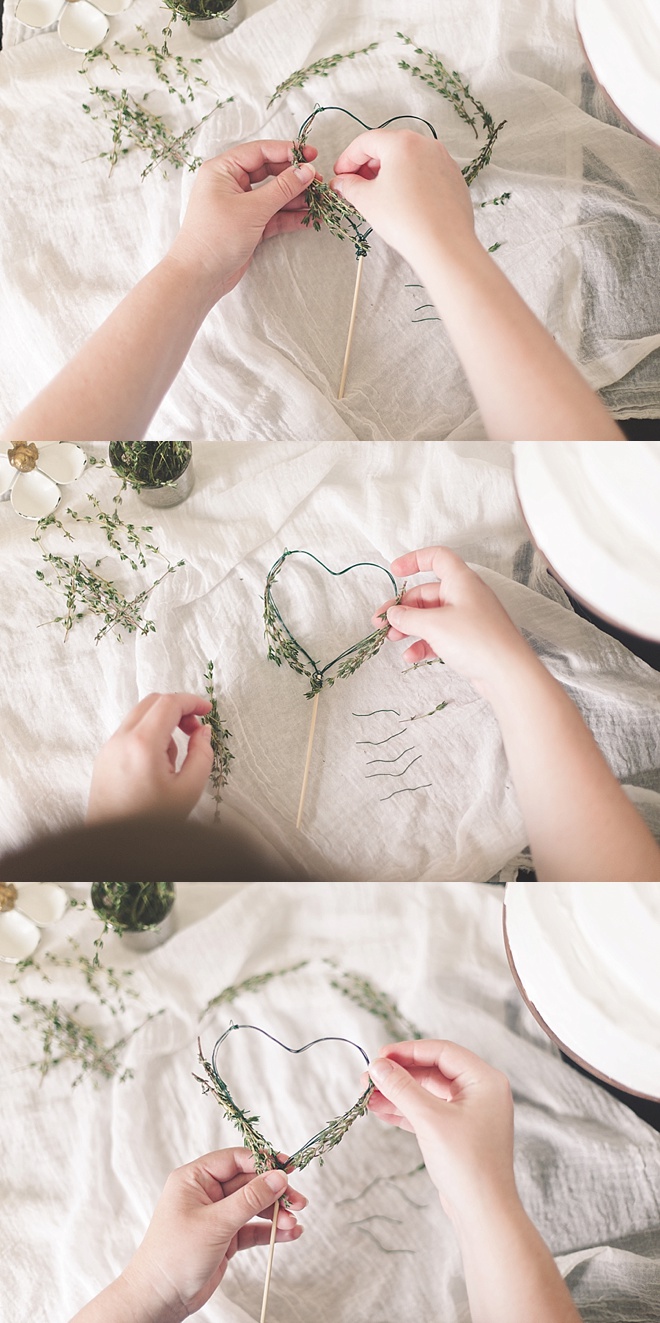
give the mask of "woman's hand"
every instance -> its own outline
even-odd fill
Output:
[[[208,284],[213,303],[235,287],[249,265],[255,249],[262,240],[300,228],[307,210],[305,190],[315,175],[314,167],[306,163],[296,166],[291,163],[292,141],[267,140],[243,144],[206,161],[198,172],[181,229],[165,260],[178,263]],[[317,149],[307,145],[304,150],[307,163],[317,157]]]
[[[410,130],[376,129],[359,135],[337,160],[331,187],[338,192],[363,215],[383,239],[419,270],[426,253],[469,249],[476,244],[473,208],[468,189],[459,167],[441,143]]]
[[[376,625],[385,611],[391,627],[388,638],[395,642],[411,636],[418,638],[403,654],[403,659],[410,664],[439,657],[483,693],[499,675],[507,675],[514,659],[534,662],[534,655],[491,589],[453,551],[443,547],[429,547],[403,555],[392,563],[392,573],[402,578],[432,570],[439,581],[422,584],[407,591],[400,605],[385,604],[373,618]]]
[[[294,1242],[303,1233],[294,1213],[306,1207],[307,1199],[288,1186],[288,1176],[282,1171],[271,1171],[261,1176],[254,1176],[254,1156],[244,1148],[217,1151],[171,1172],[142,1243],[121,1276],[78,1314],[72,1323],[179,1323],[205,1306],[224,1276],[229,1261],[238,1251],[269,1243],[275,1201],[286,1196],[290,1208],[279,1208],[276,1238],[278,1242]]]
[[[92,823],[144,814],[164,814],[185,819],[198,802],[212,769],[213,759],[210,727],[201,724],[199,718],[208,714],[212,704],[206,699],[193,695],[178,693],[165,695],[151,694],[132,710],[117,731],[101,750],[95,763],[90,794],[87,821]],[[187,754],[180,771],[176,773],[177,747],[172,735],[177,728],[189,737]]]
[[[452,1220],[466,1222],[484,1207],[514,1205],[518,1202],[513,1170],[513,1104],[507,1078],[471,1052],[451,1042],[422,1040],[386,1046],[369,1066],[368,1075],[377,1087],[369,1102],[369,1109],[387,1123],[415,1133],[429,1174],[438,1191],[444,1209]]]
[[[144,1240],[122,1276],[138,1299],[155,1299],[175,1318],[183,1319],[203,1308],[224,1277],[229,1261],[238,1251],[269,1243],[274,1203],[286,1193],[291,1208],[278,1210],[277,1242],[294,1241],[303,1233],[294,1213],[305,1207],[307,1200],[289,1187],[286,1173],[274,1170],[258,1177],[254,1175],[254,1156],[243,1148],[214,1152],[170,1174]]]

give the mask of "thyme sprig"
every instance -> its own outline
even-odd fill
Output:
[[[42,1056],[29,1062],[26,1068],[40,1073],[40,1085],[52,1069],[69,1061],[79,1068],[72,1082],[72,1087],[77,1087],[86,1077],[93,1077],[94,1087],[98,1087],[98,1081],[117,1077],[120,1084],[133,1077],[133,1071],[123,1067],[122,1052],[130,1040],[151,1020],[164,1012],[151,1012],[143,1022],[109,1046],[95,1028],[80,1021],[77,1017],[81,1002],[65,1008],[57,998],[47,1002],[40,996],[22,995],[19,1000],[19,1010],[13,1014],[13,1021],[25,1032],[39,1035]],[[52,984],[52,972],[59,969],[71,970],[83,982],[100,1007],[105,1008],[114,1019],[126,1012],[128,999],[137,999],[138,995],[128,982],[133,976],[130,970],[119,971],[100,963],[98,948],[93,959],[84,954],[76,940],[69,936],[67,950],[63,954],[47,951],[39,960],[30,956],[18,964],[10,985],[20,985],[25,975],[36,974],[44,984]]]
[[[209,1011],[220,1005],[232,1003],[239,997],[241,993],[257,991],[275,979],[300,970],[308,966],[309,960],[304,960],[295,964],[276,971],[270,971],[250,976],[235,985],[229,985],[209,1001],[200,1018],[204,1018]]]
[[[322,669],[309,655],[293,636],[285,624],[273,599],[272,590],[281,569],[288,557],[301,553],[286,549],[271,568],[266,580],[264,596],[264,630],[268,645],[267,657],[279,667],[285,662],[293,671],[310,679],[310,689],[305,696],[311,700],[323,687],[331,688],[337,679],[346,678],[354,673],[368,660],[376,656],[382,647],[389,632],[390,627],[385,612],[380,616],[384,624],[361,641],[352,646]],[[400,601],[406,589],[405,582],[395,599],[396,604]],[[338,669],[335,677],[328,675],[328,671],[338,664]]]
[[[248,1113],[237,1106],[225,1081],[221,1079],[212,1062],[205,1059],[201,1043],[198,1042],[199,1060],[206,1074],[206,1080],[197,1075],[193,1076],[201,1084],[204,1094],[212,1093],[228,1118],[238,1129],[245,1145],[255,1155],[255,1168],[258,1174],[273,1168],[287,1171],[302,1170],[317,1158],[322,1166],[324,1156],[341,1142],[347,1132],[358,1118],[366,1114],[369,1100],[375,1086],[371,1083],[352,1107],[340,1117],[334,1118],[319,1132],[284,1162],[279,1158],[277,1149],[257,1128],[259,1117]]]
[[[448,701],[443,701],[428,712],[414,715],[406,719],[400,719],[407,723],[411,723],[417,720],[432,716],[444,710],[448,705]]]
[[[96,1031],[75,1018],[78,1005],[70,1012],[63,1008],[57,1000],[46,1003],[37,998],[20,997],[22,1012],[13,1013],[13,1020],[25,1030],[39,1032],[41,1039],[42,1058],[28,1063],[28,1069],[36,1069],[43,1080],[51,1070],[66,1061],[73,1062],[81,1069],[72,1082],[72,1088],[79,1086],[87,1076],[96,1076],[106,1080],[116,1076],[121,1084],[133,1077],[134,1071],[122,1067],[121,1052],[131,1039],[150,1021],[164,1012],[151,1012],[142,1023],[109,1047],[100,1038]],[[97,1079],[93,1086],[98,1087]]]
[[[57,529],[67,541],[76,541],[56,515],[52,514],[39,521],[33,541],[39,548],[47,571],[37,570],[35,575],[46,587],[62,594],[65,600],[65,613],[47,623],[63,625],[65,643],[76,623],[89,615],[101,618],[104,622],[95,637],[96,643],[112,632],[121,643],[125,634],[139,633],[144,636],[156,631],[155,622],[143,615],[143,607],[155,589],[170,575],[186,563],[182,560],[175,564],[167,562],[167,569],[148,587],[130,600],[115,584],[97,573],[103,557],[90,568],[77,553],[71,558],[46,550],[43,537],[51,529]],[[117,536],[119,529],[124,527],[121,521],[97,507],[97,520],[103,528],[113,549],[117,550]],[[120,558],[137,570],[138,562],[130,554],[120,549]],[[134,526],[130,524],[129,543],[134,549],[139,535]],[[67,512],[76,522],[94,522],[94,517],[86,519],[68,508]],[[161,556],[157,548],[148,543],[146,549]]]
[[[366,225],[364,217],[345,199],[335,192],[325,183],[313,179],[306,191],[306,201],[308,210],[301,223],[318,231],[325,225],[335,236],[341,239],[350,238],[355,247],[356,259],[366,255],[370,247],[367,236],[372,231]],[[294,165],[302,163],[304,159],[304,149],[316,115],[326,108],[317,105],[311,115],[306,119],[297,138],[292,145],[292,161]]]
[[[147,103],[154,87],[137,98],[124,87],[114,88],[102,85],[92,75],[91,70],[97,61],[103,61],[107,69],[122,79],[122,70],[107,50],[101,45],[85,53],[80,73],[86,78],[92,96],[96,98],[98,114],[90,101],[82,104],[83,111],[93,119],[107,121],[112,129],[110,147],[98,154],[98,158],[108,160],[111,173],[121,158],[136,150],[144,151],[150,159],[141,174],[142,180],[158,167],[167,179],[167,168],[197,170],[202,163],[202,158],[191,153],[189,144],[201,125],[219,110],[233,100],[233,95],[222,101],[219,97],[209,111],[180,134],[175,134],[162,115],[155,112]],[[159,47],[148,40],[146,30],[138,24],[136,29],[144,45],[131,47],[116,40],[113,47],[121,54],[137,57],[145,56],[154,68],[156,77],[168,94],[176,97],[182,105],[195,101],[195,87],[208,87],[208,82],[196,71],[201,62],[199,58],[191,58],[189,63],[196,68],[191,71],[182,57],[171,53],[167,42],[172,33],[171,20],[169,26],[163,29],[163,44]]]
[[[427,71],[403,59],[399,61],[399,66],[431,87],[452,104],[458,116],[472,128],[476,138],[480,135],[476,119],[481,119],[481,125],[487,136],[486,142],[473,160],[461,169],[468,188],[490,162],[497,137],[506,124],[505,120],[497,124],[485,107],[473,94],[468,83],[464,80],[458,71],[450,71],[433,51],[426,50],[414,44],[413,39],[398,31],[397,35],[404,44],[413,48],[415,54],[425,57]],[[473,107],[474,114],[470,112],[469,106]]]
[[[404,1016],[392,998],[368,979],[355,971],[347,971],[330,980],[332,986],[357,1005],[379,1019],[383,1023],[392,1042],[423,1039],[423,1034],[414,1023]]]
[[[223,724],[215,692],[214,662],[210,659],[205,675],[207,696],[211,702],[211,712],[202,719],[202,724],[210,726],[211,732],[211,742],[214,758],[210,779],[213,787],[215,803],[215,819],[218,821],[222,799],[222,792],[227,783],[234,755],[229,751],[228,740],[232,738],[231,733]]]
[[[62,955],[47,950],[40,961],[31,956],[17,964],[15,976],[9,981],[11,986],[17,984],[25,972],[32,970],[40,975],[44,982],[49,984],[53,981],[49,974],[55,969],[70,969],[81,975],[88,989],[96,998],[100,1006],[106,1007],[113,1018],[127,1010],[127,999],[136,999],[139,994],[131,987],[123,987],[122,980],[131,980],[133,971],[125,970],[119,974],[113,967],[102,965],[97,951],[92,959],[85,955],[79,944],[73,937],[68,937],[68,954]]]
[[[329,56],[323,57],[307,66],[292,73],[282,83],[278,85],[267,104],[267,109],[279,98],[295,87],[302,87],[310,77],[315,76],[327,77],[331,69],[336,68],[343,60],[352,60],[359,54],[368,53],[377,48],[379,42],[373,42],[366,47],[358,50],[344,53],[337,53]]]

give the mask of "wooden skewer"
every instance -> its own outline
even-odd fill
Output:
[[[310,732],[307,751],[306,761],[297,818],[296,829],[300,830],[310,770],[313,745],[320,693],[318,690],[313,701],[313,706]]]
[[[265,1323],[272,1271],[278,1219],[280,1204],[278,1199],[274,1206],[268,1259],[262,1304],[260,1319],[260,1323]]]
[[[363,256],[360,256],[357,261],[357,270],[353,302],[341,379],[338,395],[339,400],[344,398],[345,387],[356,319],[358,299],[361,281],[363,264]]]

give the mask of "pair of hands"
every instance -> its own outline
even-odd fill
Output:
[[[438,580],[409,589],[399,607],[386,602],[373,617],[376,628],[382,624],[381,613],[387,611],[392,642],[413,636],[417,639],[402,655],[411,664],[438,656],[488,698],[498,685],[511,686],[516,663],[533,661],[533,655],[492,591],[449,548],[431,547],[410,553],[392,562],[392,572],[403,579],[428,570],[434,572]],[[180,693],[148,696],[132,711],[100,753],[94,768],[88,813],[89,822],[153,813],[186,818],[198,801],[211,772],[213,760],[209,729],[199,721],[210,711],[210,702],[195,695]],[[189,738],[188,751],[180,771],[176,772],[177,748],[172,735],[176,727]]]
[[[296,1217],[308,1201],[288,1184],[287,1174],[277,1171],[254,1177],[254,1156],[242,1148],[212,1153],[171,1173],[141,1246],[115,1286],[116,1293],[132,1308],[131,1318],[177,1323],[202,1308],[221,1281],[235,1252],[268,1243],[275,1199],[287,1198],[290,1208],[279,1207],[277,1242],[295,1242],[303,1232]],[[447,1041],[416,1041],[384,1047],[365,1075],[377,1085],[368,1108],[385,1123],[415,1133],[431,1180],[438,1190],[444,1209],[457,1226],[468,1221],[486,1203],[489,1213],[518,1202],[513,1173],[513,1107],[507,1078],[467,1050]]]
[[[244,273],[260,240],[301,228],[307,210],[305,192],[316,173],[314,165],[318,150],[308,145],[304,148],[305,164],[291,165],[291,141],[268,140],[240,145],[204,163],[197,175],[183,224],[167,258],[203,280],[214,302],[235,287]],[[410,131],[373,130],[359,135],[337,160],[331,185],[366,218],[377,233],[418,269],[425,253],[440,245],[448,253],[475,242],[473,207],[461,171],[442,144]]]

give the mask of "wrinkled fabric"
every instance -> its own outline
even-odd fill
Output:
[[[140,999],[107,1037],[139,1024],[147,1010],[166,1010],[133,1038],[122,1056],[135,1079],[69,1088],[73,1069],[65,1063],[44,1080],[24,1069],[39,1045],[9,1022],[19,995],[0,966],[5,1065],[0,1082],[0,1105],[12,1148],[3,1175],[3,1318],[9,1323],[69,1318],[123,1269],[141,1239],[170,1169],[239,1140],[235,1130],[196,1081],[198,1033],[206,1056],[231,1022],[259,1025],[293,1047],[327,1034],[348,1037],[372,1057],[389,1037],[382,1024],[331,986],[339,970],[354,970],[386,992],[423,1034],[460,1042],[509,1075],[516,1105],[516,1175],[523,1204],[549,1245],[587,1323],[653,1323],[660,1304],[660,1136],[600,1087],[568,1067],[523,1004],[509,973],[503,946],[501,889],[466,885],[428,886],[257,884],[243,889],[150,955],[137,956],[106,937],[105,961],[132,970]],[[298,1317],[343,1323],[416,1317],[467,1323],[469,1314],[458,1246],[425,1171],[411,1175],[421,1159],[414,1138],[369,1117],[357,1120],[338,1148],[294,1178],[310,1201],[301,1242],[276,1250],[269,1306],[272,1323]],[[257,1034],[242,1030],[220,1049],[218,1063],[237,1103],[260,1116],[264,1134],[289,1152],[357,1099],[364,1060],[350,1045],[323,1044],[292,1058]],[[247,1323],[260,1317],[266,1249],[233,1258],[221,1289],[199,1314],[200,1323]],[[202,1015],[211,997],[247,977],[307,960],[311,965]],[[97,1024],[98,1011],[71,971],[53,971],[47,994],[66,1006],[82,998],[82,1012]],[[75,933],[89,954],[99,925],[78,910],[47,935],[50,949],[65,951],[66,932]],[[179,887],[182,924],[205,907],[189,900]],[[29,996],[44,989],[32,972],[20,984]]]
[[[149,63],[120,57],[124,87],[138,95],[150,88],[150,102],[180,133],[212,108],[215,94],[235,100],[202,125],[193,149],[204,158],[246,139],[293,137],[316,103],[343,106],[373,126],[396,114],[416,114],[430,121],[462,166],[479,150],[473,131],[433,89],[397,67],[400,59],[423,62],[395,36],[399,27],[462,74],[496,121],[507,120],[490,165],[473,186],[478,234],[485,245],[502,244],[495,257],[529,304],[617,416],[655,417],[660,389],[660,159],[656,150],[627,131],[588,75],[573,20],[573,0],[480,0],[466,9],[450,0],[409,0],[405,10],[372,1],[272,0],[214,44],[177,29],[172,49],[203,58],[202,74],[210,81],[193,106],[183,107],[160,86]],[[340,440],[474,438],[485,435],[473,397],[440,321],[416,319],[435,315],[413,269],[376,237],[367,255],[345,400],[336,401],[357,267],[352,246],[327,233],[304,232],[271,241],[258,251],[244,280],[209,315],[181,372],[150,426],[151,437]],[[194,176],[181,170],[139,181],[147,157],[129,155],[108,175],[107,162],[95,158],[110,145],[110,127],[82,113],[90,92],[78,69],[83,58],[63,47],[55,32],[32,34],[13,17],[14,0],[7,0],[0,81],[2,208],[0,354],[0,426],[4,425],[63,365],[172,242],[186,207]],[[325,178],[359,127],[338,113],[319,116],[312,135]],[[266,107],[275,87],[294,71],[332,53],[358,50],[376,40],[379,48],[344,63]],[[162,12],[140,0],[111,20],[111,37],[134,45],[136,21],[159,40]],[[507,206],[480,206],[504,192],[512,193]],[[103,82],[102,62],[95,63],[92,76]]]
[[[157,632],[92,643],[99,624],[91,619],[75,624],[65,644],[61,625],[49,624],[65,603],[33,577],[41,561],[28,524],[0,505],[0,556],[12,571],[0,579],[3,634],[0,838],[6,848],[83,815],[94,757],[136,702],[152,691],[202,692],[207,661],[214,660],[220,711],[232,736],[233,764],[224,799],[233,821],[304,877],[351,880],[489,880],[525,847],[527,838],[494,712],[465,679],[439,664],[412,671],[401,661],[402,646],[388,643],[356,672],[321,692],[302,831],[295,828],[311,718],[308,679],[267,659],[262,600],[267,574],[285,548],[311,551],[335,572],[360,561],[376,564],[335,579],[303,557],[289,557],[272,592],[282,617],[311,656],[325,664],[372,632],[372,614],[394,595],[384,567],[404,551],[444,542],[477,567],[540,656],[577,704],[619,780],[646,789],[654,804],[660,787],[660,676],[620,644],[578,616],[529,543],[515,499],[510,446],[479,443],[408,446],[284,442],[267,446],[208,442],[195,444],[196,489],[185,505],[156,512],[128,493],[123,508],[125,520],[154,525],[153,537],[163,553],[186,564],[156,589],[146,606]],[[106,555],[101,569],[133,597],[165,567],[136,575],[120,565],[99,531],[76,525],[76,543],[64,543],[55,530],[47,533],[47,550],[80,554],[88,563]],[[109,471],[92,468],[63,499],[84,513],[90,491],[109,509],[118,482]],[[195,813],[206,822],[213,820],[214,802],[206,793]]]

